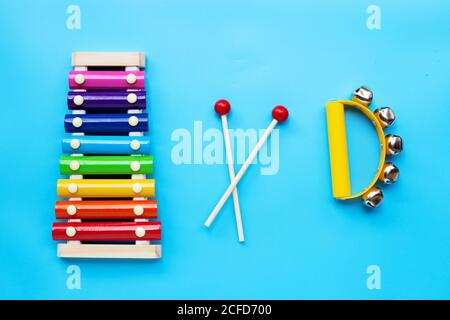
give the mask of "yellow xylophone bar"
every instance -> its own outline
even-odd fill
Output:
[[[57,183],[57,193],[58,197],[63,198],[81,197],[82,198],[119,198],[142,197],[146,197],[153,198],[155,195],[155,183],[154,179],[143,179],[139,180],[123,179],[59,179]]]
[[[326,111],[328,131],[328,137],[330,158],[333,196],[338,199],[348,199],[360,197],[368,190],[375,185],[382,171],[383,165],[385,161],[386,149],[384,133],[381,125],[379,121],[369,109],[363,105],[354,101],[345,100],[328,102],[326,106]],[[370,184],[359,193],[352,194],[351,189],[349,166],[344,112],[345,106],[352,107],[362,112],[374,125],[379,139],[381,148],[380,157],[377,173]]]

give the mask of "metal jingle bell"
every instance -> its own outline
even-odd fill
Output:
[[[371,208],[375,208],[379,206],[382,202],[384,198],[382,191],[378,188],[376,187],[372,187],[371,189],[362,196],[363,202],[365,205]]]
[[[384,107],[382,108],[374,110],[374,114],[379,121],[382,127],[386,128],[392,125],[395,120],[395,115],[392,109],[388,107]]]
[[[379,178],[379,180],[386,184],[390,184],[395,183],[398,179],[400,172],[398,168],[391,162],[386,162],[383,167],[383,169]]]
[[[354,91],[352,98],[353,101],[358,102],[362,104],[367,107],[370,105],[373,99],[373,92],[369,89],[363,86],[360,87]]]
[[[385,137],[386,149],[386,154],[390,156],[395,155],[403,151],[403,141],[401,137],[397,135],[391,134],[390,134]]]

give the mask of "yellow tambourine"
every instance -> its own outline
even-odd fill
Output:
[[[342,100],[329,102],[326,106],[326,110],[331,171],[333,196],[337,199],[346,200],[361,197],[366,205],[370,207],[376,207],[380,205],[383,199],[383,194],[381,190],[375,186],[378,180],[388,184],[396,182],[399,176],[399,170],[392,162],[386,162],[386,157],[400,153],[403,149],[402,137],[390,134],[385,136],[383,129],[389,127],[395,121],[395,116],[392,110],[386,107],[378,109],[373,112],[367,107],[371,104],[373,97],[373,93],[365,87],[361,87],[355,91],[351,100]],[[362,112],[374,125],[380,142],[380,157],[377,172],[370,184],[361,191],[356,193],[352,193],[351,188],[346,133],[344,110],[346,107],[354,108]]]

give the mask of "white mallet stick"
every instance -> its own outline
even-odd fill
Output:
[[[230,138],[229,134],[227,116],[231,109],[230,104],[227,100],[220,100],[216,102],[214,108],[216,113],[220,115],[222,123],[224,139],[226,156],[227,160],[229,175],[231,182],[235,177],[234,164],[231,148]],[[240,242],[245,242],[240,208],[238,194],[236,187],[232,192],[234,207],[236,224],[237,228],[238,236]]]
[[[272,121],[244,163],[234,179],[232,181],[227,189],[213,210],[204,224],[207,228],[210,226],[229,197],[232,192],[236,187],[239,182],[251,163],[253,162],[257,154],[266,141],[269,136],[273,130],[279,122],[284,122],[288,117],[288,111],[285,107],[281,106],[276,106],[272,111],[272,115],[273,119]]]

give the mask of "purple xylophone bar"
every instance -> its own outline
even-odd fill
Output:
[[[118,110],[141,109],[146,109],[146,91],[98,91],[76,92],[70,91],[67,97],[67,101],[69,110]]]

